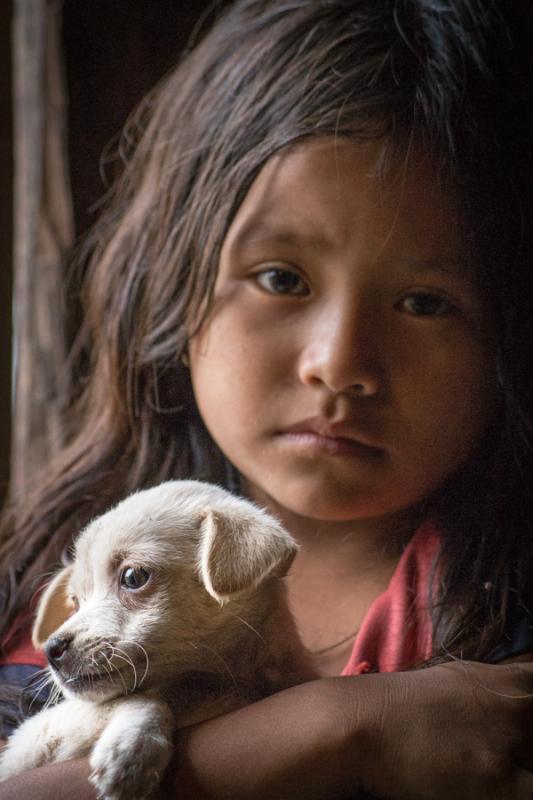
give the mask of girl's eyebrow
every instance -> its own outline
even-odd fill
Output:
[[[294,247],[304,245],[314,247],[322,247],[328,243],[324,237],[311,232],[297,232],[293,230],[270,226],[265,223],[254,224],[243,228],[236,236],[231,243],[231,250],[244,251],[254,246],[271,245]],[[446,276],[457,278],[462,278],[466,281],[472,280],[474,273],[466,258],[464,262],[453,256],[448,257],[422,256],[408,260],[408,266],[411,272],[418,274],[440,273]]]
[[[285,246],[301,246],[302,244],[314,246],[324,246],[326,239],[310,229],[307,231],[281,227],[277,224],[271,224],[264,220],[254,220],[245,225],[236,235],[231,243],[231,247],[240,250],[245,249],[249,246],[254,246],[266,244],[271,244]]]
[[[327,237],[312,229],[309,222],[302,221],[299,228],[298,223],[293,227],[288,227],[277,221],[271,222],[267,219],[254,217],[244,223],[231,242],[231,250],[235,252],[245,252],[249,249],[266,245],[273,246],[300,248],[304,246],[319,249],[332,245],[332,241]],[[417,275],[430,274],[440,274],[449,278],[459,279],[466,284],[471,284],[475,277],[474,267],[467,255],[463,260],[453,251],[439,255],[432,253],[414,255],[406,261],[406,267],[413,273]]]
[[[413,272],[418,274],[429,273],[438,273],[455,278],[459,278],[468,281],[472,281],[474,277],[474,270],[467,257],[463,262],[455,257],[449,257],[437,258],[433,257],[413,259],[410,263]]]

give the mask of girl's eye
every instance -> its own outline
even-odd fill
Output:
[[[401,309],[414,316],[421,317],[437,317],[444,316],[453,312],[455,307],[448,299],[439,295],[425,292],[416,292],[405,296],[400,302]]]
[[[294,295],[304,295],[308,294],[308,288],[302,278],[295,272],[289,270],[278,268],[272,268],[257,274],[256,279],[260,286],[267,291],[273,294]]]
[[[141,567],[126,567],[122,572],[120,578],[120,585],[126,589],[131,590],[135,590],[139,589],[147,583],[150,577],[150,572]]]

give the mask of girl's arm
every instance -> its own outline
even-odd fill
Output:
[[[0,784],[0,800],[56,800],[97,800],[96,794],[88,780],[90,770],[88,759],[78,759],[49,765],[22,774]]]
[[[160,796],[166,800],[299,800],[330,800],[357,796],[359,789],[393,800],[473,800],[489,796],[494,800],[531,800],[533,789],[533,745],[530,721],[533,715],[533,664],[494,666],[462,662],[443,665],[414,672],[324,679],[299,686],[247,707],[178,733],[176,757]],[[89,769],[86,759],[38,769],[1,785],[1,800],[31,797],[35,800],[95,800],[87,781]]]
[[[494,666],[463,662],[457,662],[414,672],[325,679],[273,696],[267,700],[180,733],[173,779],[174,797],[244,800],[261,797],[273,800],[324,799],[354,797],[360,789],[390,800],[475,800],[490,796],[494,800],[531,800],[533,792],[533,738],[530,731],[533,708],[533,665]]]

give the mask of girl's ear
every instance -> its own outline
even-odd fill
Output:
[[[60,571],[47,586],[40,598],[32,631],[32,642],[35,648],[42,649],[49,636],[60,627],[67,618],[72,615],[73,608],[67,593],[67,585],[72,572],[72,566],[68,566]]]
[[[272,520],[246,517],[241,514],[209,510],[205,513],[200,530],[199,569],[200,577],[208,593],[221,604],[230,596],[257,585],[276,570],[276,574],[282,577],[288,569],[297,551],[297,546],[292,537]]]

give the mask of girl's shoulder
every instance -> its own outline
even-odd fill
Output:
[[[343,674],[350,675],[371,671],[382,672],[395,672],[413,668],[431,660],[433,652],[433,631],[432,616],[436,582],[438,578],[438,560],[443,532],[435,522],[428,520],[421,525],[404,550],[388,587],[372,604],[357,635],[352,652]],[[504,635],[501,642],[488,659],[489,663],[496,663],[528,653],[533,653],[533,620],[525,609],[515,608],[509,615]]]

